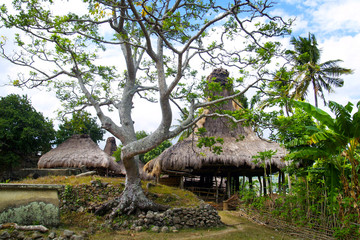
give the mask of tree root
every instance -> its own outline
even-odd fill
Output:
[[[117,216],[125,214],[126,215],[130,215],[136,213],[136,214],[140,211],[149,211],[147,210],[156,211],[163,211],[168,210],[169,206],[158,204],[147,198],[144,193],[140,186],[132,185],[126,187],[119,197],[107,202],[95,211],[95,215],[103,216],[111,212],[107,218],[112,222]]]
[[[110,212],[110,211],[118,205],[120,201],[121,195],[120,196],[107,202],[102,205],[97,209],[95,210],[94,214],[98,216],[103,216]]]

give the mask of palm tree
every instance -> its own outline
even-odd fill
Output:
[[[343,68],[338,65],[343,60],[330,60],[320,64],[320,59],[321,51],[320,51],[314,34],[309,33],[308,38],[299,37],[299,38],[292,37],[290,42],[294,47],[294,51],[291,52],[295,66],[296,78],[293,84],[295,90],[292,97],[303,100],[306,96],[309,90],[311,84],[314,91],[315,105],[318,108],[318,97],[322,98],[326,106],[324,91],[331,92],[333,91],[333,87],[343,87],[344,81],[339,77],[344,74],[352,74],[352,69]]]

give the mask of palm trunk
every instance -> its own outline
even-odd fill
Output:
[[[316,87],[315,80],[312,81],[313,85],[314,93],[315,107],[318,107],[318,100],[317,95],[318,89]]]

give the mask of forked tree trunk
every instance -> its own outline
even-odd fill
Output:
[[[119,197],[106,203],[97,210],[94,214],[100,215],[104,215],[111,211],[111,213],[109,216],[110,220],[112,220],[119,215],[123,215],[124,214],[129,215],[138,211],[145,211],[149,210],[156,211],[163,211],[169,208],[166,206],[158,204],[147,198],[141,186],[141,181],[138,166],[136,159],[133,158],[129,159],[125,159],[123,160],[126,171],[126,177],[125,188]]]

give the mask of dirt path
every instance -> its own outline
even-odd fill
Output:
[[[178,240],[199,239],[220,239],[221,236],[221,238],[224,236],[244,230],[242,223],[238,223],[240,224],[229,225],[223,230],[216,231],[212,232],[202,233],[195,233],[191,236],[185,237],[178,237],[180,238],[175,237],[174,239]]]

